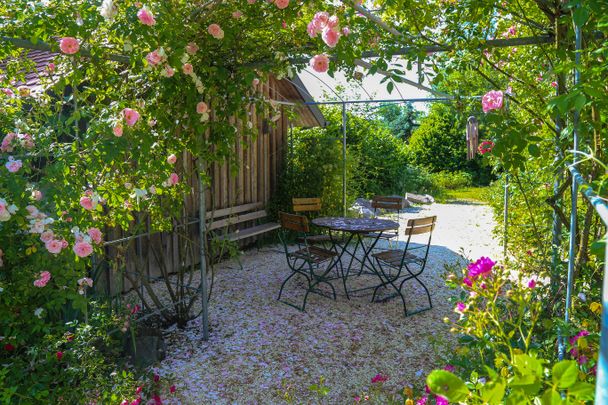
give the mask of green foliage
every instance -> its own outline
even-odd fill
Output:
[[[392,134],[403,141],[407,141],[411,136],[416,124],[416,119],[419,114],[413,107],[411,103],[406,103],[402,105],[390,103],[382,105],[377,109],[376,113],[381,121],[385,124]]]
[[[435,184],[439,187],[444,188],[448,190],[453,190],[472,186],[473,180],[471,174],[466,172],[447,172],[440,172],[432,173],[430,176],[434,184]]]

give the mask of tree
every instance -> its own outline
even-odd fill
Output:
[[[376,111],[381,120],[389,129],[394,136],[404,141],[408,141],[416,125],[416,120],[419,116],[419,114],[413,107],[411,103],[406,103],[402,105],[392,103],[383,105]]]

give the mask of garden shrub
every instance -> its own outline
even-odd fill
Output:
[[[473,185],[473,177],[470,173],[464,172],[451,172],[443,171],[430,174],[431,179],[434,184],[439,187],[445,189],[452,190],[462,188],[469,187]]]

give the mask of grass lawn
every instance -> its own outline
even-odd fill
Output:
[[[438,198],[438,202],[447,203],[460,201],[485,203],[488,199],[489,189],[486,187],[465,187],[467,188],[451,189],[446,190],[445,194]]]

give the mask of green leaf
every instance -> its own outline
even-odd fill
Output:
[[[519,390],[512,390],[508,397],[507,396],[506,403],[508,405],[519,405],[524,404],[529,402],[526,397],[526,396],[523,391]]]
[[[563,403],[563,401],[559,393],[555,390],[550,388],[545,391],[541,399],[541,404],[544,405],[558,405]]]
[[[572,360],[563,360],[554,365],[552,369],[552,378],[554,383],[560,388],[567,388],[573,385],[577,381],[578,373],[578,368],[576,362]]]
[[[427,384],[433,393],[447,398],[451,402],[457,402],[462,401],[467,398],[469,394],[469,390],[461,379],[449,371],[443,370],[434,370],[427,378]]]
[[[501,379],[501,380],[494,382],[487,383],[481,390],[481,396],[484,402],[484,403],[495,404],[501,403],[505,394],[505,390],[506,386],[505,382]]]
[[[532,157],[539,157],[540,155],[540,147],[536,144],[529,144],[528,147],[528,151]]]
[[[576,25],[580,27],[581,27],[588,21],[589,17],[589,12],[586,8],[582,7],[579,7],[574,11],[573,16],[573,20]]]
[[[531,375],[541,377],[543,372],[542,365],[541,361],[530,356],[525,354],[518,354],[514,356],[513,365],[519,373],[523,376],[527,375]]]
[[[595,396],[595,386],[592,384],[584,382],[578,382],[570,386],[568,390],[568,395],[573,397],[577,400],[587,401],[589,400],[593,400]]]
[[[392,92],[394,89],[394,83],[391,81],[392,82],[388,82],[387,86],[387,90],[389,94],[392,94]]]

